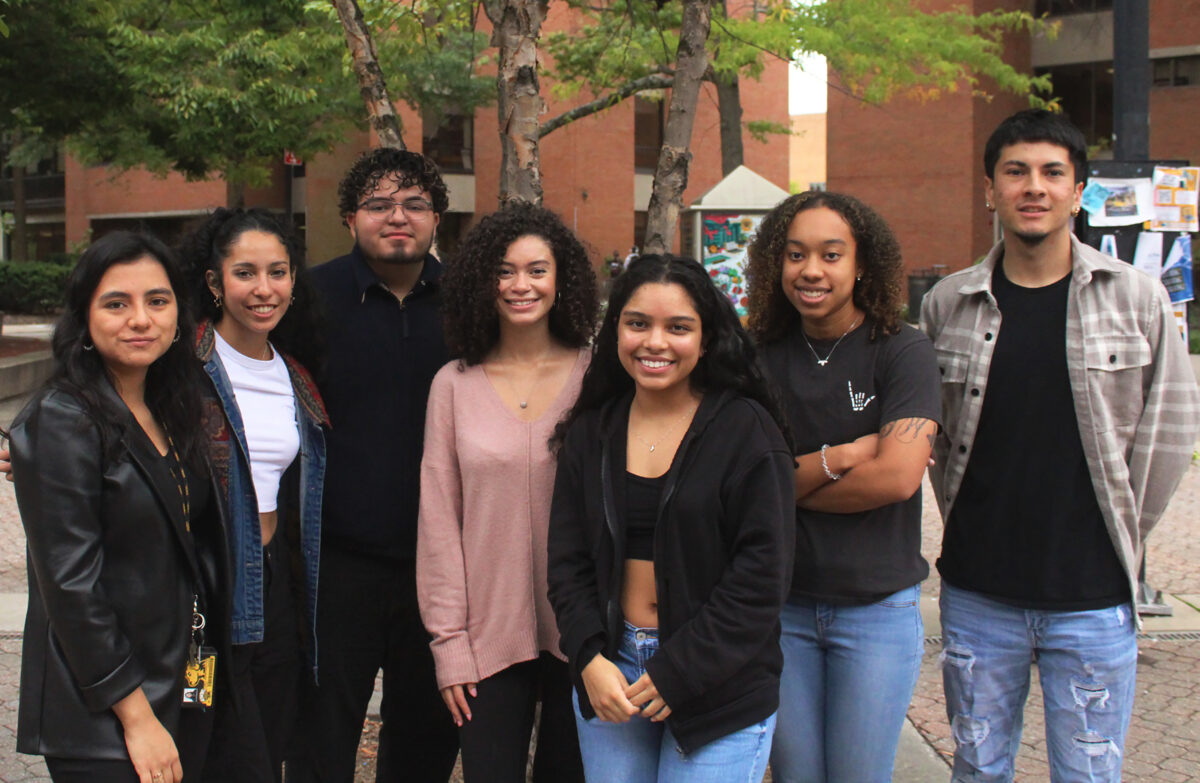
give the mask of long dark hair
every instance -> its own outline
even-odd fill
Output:
[[[870,323],[869,340],[897,333],[901,326],[903,264],[899,244],[883,217],[859,200],[844,194],[820,191],[807,191],[789,197],[775,206],[764,218],[749,249],[747,271],[749,298],[748,330],[763,344],[784,338],[802,317],[782,291],[781,276],[788,231],[795,216],[805,210],[823,207],[830,209],[842,217],[849,226],[856,245],[855,255],[862,278],[854,283],[853,303],[865,313]]]
[[[207,281],[206,272],[213,271],[219,281],[223,279],[223,264],[237,241],[246,231],[259,231],[274,235],[286,249],[290,268],[294,274],[293,301],[269,336],[274,346],[299,362],[315,375],[322,372],[325,356],[321,312],[315,293],[309,279],[300,242],[278,217],[265,209],[217,208],[204,222],[181,241],[180,252],[188,277],[193,305],[199,317],[217,323],[225,314],[216,305]]]
[[[128,413],[108,403],[100,384],[112,381],[99,351],[84,348],[92,343],[88,325],[88,317],[92,300],[103,276],[112,266],[150,257],[163,267],[176,298],[178,314],[178,339],[148,368],[144,395],[147,406],[156,420],[170,436],[181,458],[194,465],[202,459],[200,384],[204,381],[194,354],[190,335],[195,331],[185,293],[184,277],[175,255],[164,243],[149,234],[118,231],[106,235],[91,245],[80,257],[67,282],[65,308],[54,330],[51,347],[57,364],[48,385],[61,389],[81,400],[99,427],[106,450],[113,448],[122,435]]]
[[[705,269],[695,260],[673,255],[642,255],[615,279],[604,320],[597,335],[592,360],[583,380],[580,395],[575,405],[557,426],[551,441],[552,450],[560,446],[571,424],[583,413],[598,409],[633,390],[635,383],[620,362],[617,349],[619,320],[622,311],[637,290],[648,283],[677,284],[687,292],[701,320],[701,338],[704,351],[688,380],[697,393],[731,391],[760,403],[770,414],[790,444],[789,428],[761,368],[756,346],[743,328],[730,302],[713,284]]]
[[[516,202],[483,218],[466,236],[459,251],[446,267],[442,280],[445,337],[452,355],[458,356],[468,365],[479,364],[499,340],[499,319],[496,307],[499,268],[511,243],[524,236],[537,236],[549,245],[555,261],[556,301],[549,315],[549,331],[562,344],[575,348],[586,346],[594,333],[599,308],[595,274],[585,247],[553,212],[543,207],[521,202]]]

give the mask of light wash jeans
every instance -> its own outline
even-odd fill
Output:
[[[621,724],[583,718],[579,711],[578,694],[573,694],[579,738],[586,780],[592,783],[759,783],[765,774],[775,723],[775,716],[706,744],[690,753],[682,752],[666,723],[655,723],[638,715]],[[657,629],[638,628],[627,623],[615,664],[631,684],[645,672],[645,664],[658,650]]]
[[[1049,765],[1053,783],[1120,781],[1123,750],[1135,692],[1137,654],[1135,625],[1130,604],[1092,611],[1054,611],[1022,610],[943,583],[940,601],[943,632],[942,666],[948,713],[956,745],[952,782],[1011,781],[1023,726],[1023,708],[1029,692],[1031,662],[1036,661],[1042,686]]]
[[[773,780],[779,783],[890,783],[899,736],[917,679],[923,652],[923,625],[919,611],[920,587],[919,583],[870,605],[836,606],[820,602],[789,600],[782,611],[784,667],[777,727],[771,761]]]

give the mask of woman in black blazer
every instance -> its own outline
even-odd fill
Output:
[[[16,418],[11,437],[17,499],[29,545],[29,605],[24,633],[17,750],[45,756],[54,781],[132,781],[168,783],[199,776],[210,716],[200,709],[183,709],[185,666],[202,616],[211,646],[223,621],[223,537],[199,430],[198,367],[191,352],[191,327],[177,297],[183,282],[170,250],[152,237],[120,231],[103,237],[83,254],[68,283],[67,306],[53,337],[56,374]]]

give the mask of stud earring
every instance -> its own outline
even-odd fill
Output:
[[[995,208],[990,201],[985,201],[985,208],[990,212],[994,212]]]
[[[180,330],[178,326],[177,326],[174,337],[172,341],[173,344],[178,342],[180,338]]]
[[[1081,210],[1081,208],[1079,205],[1075,205],[1071,211],[1071,215],[1074,216],[1078,216]]]

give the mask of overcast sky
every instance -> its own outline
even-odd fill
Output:
[[[791,65],[789,76],[789,114],[826,113],[826,62],[823,56],[811,55],[798,60],[799,65]]]

